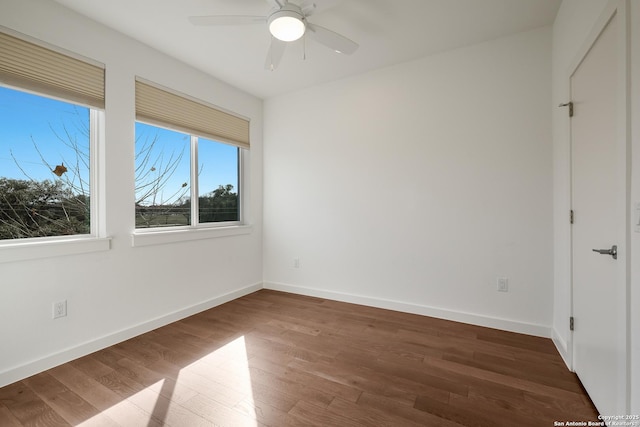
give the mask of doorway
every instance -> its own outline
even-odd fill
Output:
[[[601,414],[624,414],[628,409],[628,273],[627,269],[628,225],[628,167],[626,43],[625,2],[621,1],[599,23],[570,77],[571,103],[571,194],[572,216],[572,274],[573,368]]]

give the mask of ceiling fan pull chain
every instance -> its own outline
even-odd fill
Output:
[[[271,36],[271,45],[268,52],[269,68],[269,70],[273,72],[275,69],[273,57],[273,45],[274,41],[273,40],[273,36]]]

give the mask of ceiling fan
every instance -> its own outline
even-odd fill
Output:
[[[188,18],[192,24],[202,26],[218,26],[260,24],[267,23],[272,39],[265,63],[265,69],[274,70],[278,65],[284,53],[287,43],[300,39],[305,34],[336,52],[349,55],[355,52],[359,45],[351,40],[326,28],[308,22],[307,18],[314,13],[316,6],[313,0],[304,0],[300,5],[284,0],[265,0],[273,7],[267,16],[237,15],[192,16]]]

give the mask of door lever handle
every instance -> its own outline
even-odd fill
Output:
[[[592,249],[592,251],[605,255],[610,255],[614,258],[612,259],[617,259],[617,245],[613,245],[610,249]]]

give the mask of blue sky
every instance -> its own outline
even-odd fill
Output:
[[[141,123],[136,123],[136,167],[138,175],[147,172],[150,179],[156,179],[163,171],[172,170],[170,177],[162,190],[156,194],[156,203],[162,203],[168,200],[173,200],[176,194],[184,194],[182,185],[189,182],[190,170],[190,160],[189,156],[190,144],[190,137],[186,134]],[[238,186],[237,177],[237,148],[233,146],[199,138],[198,144],[199,176],[199,194],[203,195],[217,189],[219,185],[232,184],[237,191]],[[150,161],[142,166],[143,157],[140,153],[145,145],[148,146],[153,143],[153,151],[149,157]],[[179,158],[175,170],[168,165]],[[141,170],[144,165],[146,170]]]
[[[27,179],[20,167],[34,180],[52,179],[57,178],[45,164],[42,159],[54,167],[66,161],[67,165],[75,161],[75,152],[56,137],[56,133],[64,135],[66,127],[82,146],[88,147],[88,136],[83,136],[79,124],[88,122],[88,109],[54,100],[0,87],[0,176],[18,179]],[[38,154],[37,147],[42,155]]]
[[[75,139],[82,150],[88,153],[89,139],[85,128],[88,124],[89,108],[71,104],[6,88],[0,86],[0,177],[19,179],[28,179],[25,173],[34,180],[59,179],[51,171],[56,165],[64,163],[70,171],[64,176],[69,179],[78,157],[76,151],[63,142]],[[172,153],[176,156],[183,152],[182,159],[166,181],[163,188],[157,192],[156,203],[172,201],[171,196],[182,191],[182,184],[190,180],[189,137],[181,133],[137,123],[136,128],[136,152],[140,151],[140,144],[157,138],[148,162],[148,179],[153,179],[153,174],[165,170]],[[236,164],[238,151],[236,147],[201,139],[199,141],[200,195],[213,191],[220,185],[231,184],[238,189]],[[87,181],[88,171],[82,170],[81,177]]]

